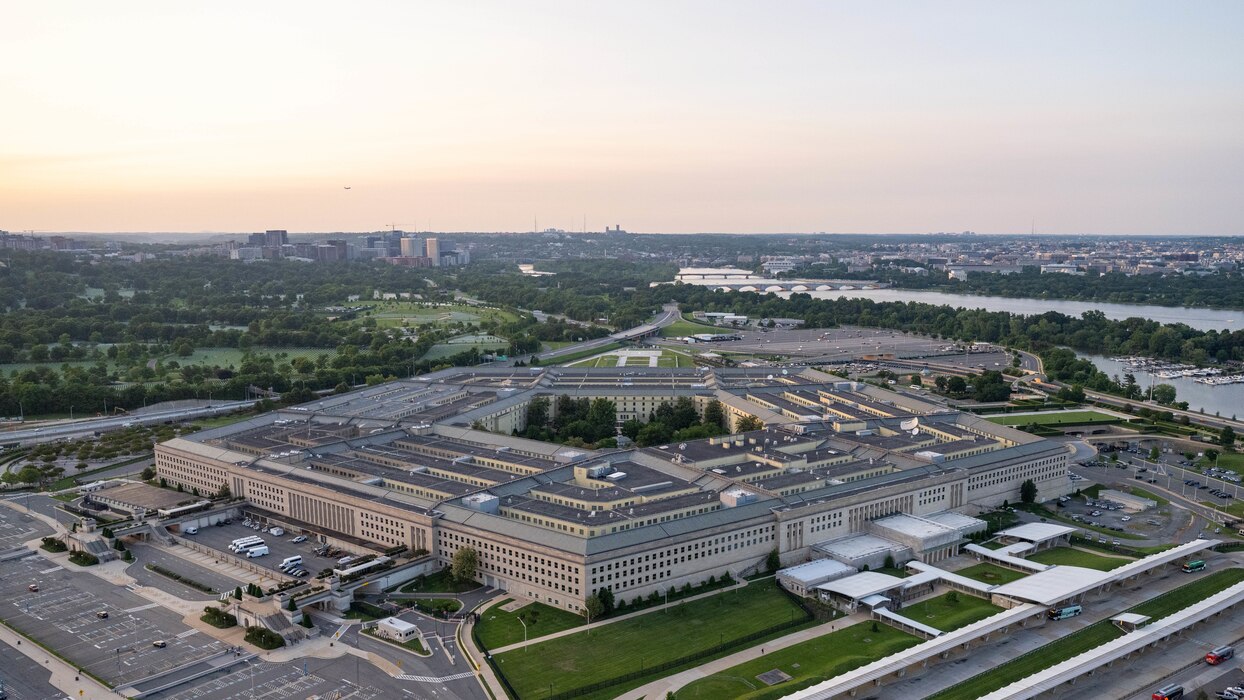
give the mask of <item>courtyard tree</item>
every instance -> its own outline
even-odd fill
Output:
[[[457,581],[463,583],[474,580],[478,565],[478,553],[474,548],[468,547],[463,547],[456,552],[453,556],[451,566],[451,575]]]
[[[1027,479],[1021,484],[1020,491],[1022,504],[1031,504],[1035,502],[1038,494],[1038,489],[1035,483],[1031,479]]]

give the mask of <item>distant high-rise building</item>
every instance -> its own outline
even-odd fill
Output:
[[[433,267],[440,266],[440,248],[438,239],[434,238],[426,238],[426,256],[431,259],[431,263]]]
[[[412,237],[405,237],[400,240],[400,255],[403,257],[419,257],[423,256],[423,248],[422,243],[418,238]]]
[[[288,243],[288,234],[286,230],[267,230],[264,235],[265,237],[264,245],[272,247],[278,247]]]

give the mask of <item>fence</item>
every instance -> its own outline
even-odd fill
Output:
[[[804,617],[790,620],[713,646],[691,654],[594,683],[547,696],[544,700],[566,700],[591,694],[613,686],[656,675],[731,651],[786,630],[801,626],[813,620],[831,619],[834,615],[833,611],[817,607],[779,587],[804,613]],[[472,638],[511,698],[521,698],[480,639],[473,624]]]

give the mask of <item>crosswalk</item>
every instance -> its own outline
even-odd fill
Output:
[[[395,677],[401,680],[429,683],[443,683],[451,681],[464,679],[474,677],[474,672],[464,672],[458,674],[442,677],[423,676],[404,674]]]

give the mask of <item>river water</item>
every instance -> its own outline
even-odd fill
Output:
[[[873,290],[842,290],[806,292],[814,298],[829,299],[842,297],[871,299],[878,302],[907,301],[993,311],[1003,311],[1026,315],[1038,315],[1052,310],[1076,318],[1089,309],[1100,311],[1109,319],[1120,320],[1135,316],[1164,323],[1182,323],[1200,330],[1233,330],[1244,327],[1244,312],[1227,310],[1054,300],[949,294],[940,292],[894,289],[877,289]]]
[[[1150,384],[1168,384],[1176,388],[1176,401],[1188,401],[1190,410],[1200,410],[1208,414],[1217,414],[1228,418],[1244,414],[1244,384],[1236,384],[1213,386],[1197,383],[1190,378],[1182,377],[1169,379],[1156,377],[1147,372],[1135,371],[1137,382],[1146,392]],[[1081,357],[1091,360],[1102,371],[1112,376],[1117,376],[1121,379],[1127,371],[1123,363],[1098,355],[1079,353]]]
[[[806,293],[816,299],[867,298],[879,302],[915,302],[992,311],[1004,311],[1025,315],[1037,315],[1053,310],[1076,318],[1089,309],[1100,311],[1108,318],[1118,320],[1134,317],[1146,318],[1163,323],[1182,323],[1199,330],[1233,330],[1244,327],[1244,311],[1130,304],[1104,303],[951,294],[931,291],[895,289],[851,290],[811,291]],[[1238,413],[1244,416],[1244,384],[1213,386],[1196,383],[1190,378],[1162,379],[1136,371],[1137,382],[1148,388],[1151,378],[1154,384],[1165,383],[1176,387],[1178,401],[1188,401],[1190,409],[1229,417]],[[1082,354],[1104,372],[1121,377],[1126,371],[1122,364],[1105,357]],[[789,292],[778,292],[779,296],[789,297]]]

